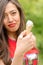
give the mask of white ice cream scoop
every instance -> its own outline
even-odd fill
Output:
[[[26,24],[27,35],[28,34],[30,33],[33,26],[33,22],[30,20],[28,20]],[[22,39],[23,38],[20,34],[20,38]]]
[[[28,20],[26,24],[27,35],[28,34],[30,33],[33,26],[33,22],[30,20]]]

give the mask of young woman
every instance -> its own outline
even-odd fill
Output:
[[[25,29],[25,24],[24,15],[22,11],[21,7],[18,1],[19,0],[0,0],[0,63],[3,63],[0,65],[4,65],[4,64],[8,65],[12,64],[10,65],[23,65],[23,62],[24,54],[31,49],[35,47],[36,43],[36,41],[34,35],[30,32],[27,36],[27,31],[23,29]],[[21,37],[22,37],[22,38],[21,39]],[[12,62],[11,63],[11,61],[12,61]]]

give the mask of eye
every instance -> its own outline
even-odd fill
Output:
[[[11,12],[11,16],[12,14],[13,16],[17,13],[15,12]]]

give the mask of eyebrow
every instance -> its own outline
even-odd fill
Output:
[[[8,12],[16,11],[17,10],[12,10]],[[6,12],[5,13],[6,15]]]
[[[15,11],[17,10],[12,10],[9,12]]]

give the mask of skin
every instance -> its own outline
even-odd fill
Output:
[[[13,60],[11,64],[12,65],[23,65],[23,58],[25,53],[36,46],[36,41],[35,36],[30,32],[28,35],[26,30],[25,29],[22,33],[21,31],[21,34],[18,36],[16,49]],[[8,36],[13,39],[16,39],[16,32],[18,29],[20,25],[20,15],[18,10],[16,6],[10,2],[9,2],[6,7],[5,10],[5,14],[3,22],[4,25],[7,30]],[[11,23],[15,23],[15,26],[11,27],[9,27],[9,24],[13,24]],[[21,37],[22,35],[22,39]],[[12,12],[12,10],[13,10],[13,11]]]
[[[0,58],[0,64],[3,65],[5,64],[3,62]]]

